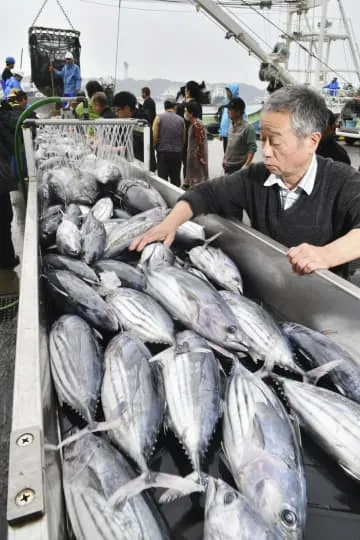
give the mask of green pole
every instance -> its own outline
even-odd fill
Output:
[[[26,190],[24,174],[24,170],[22,156],[21,134],[21,130],[23,122],[28,119],[31,114],[37,109],[43,106],[53,103],[61,104],[61,98],[57,97],[51,97],[36,101],[26,109],[24,111],[19,118],[16,126],[15,135],[15,156],[17,172],[18,177],[20,181],[24,196],[26,201]]]

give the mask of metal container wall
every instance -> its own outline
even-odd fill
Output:
[[[65,538],[65,519],[62,495],[60,469],[57,453],[47,446],[56,444],[58,429],[55,399],[50,377],[47,353],[46,320],[42,315],[41,304],[41,292],[38,287],[38,261],[36,179],[33,175],[30,179],[28,198],[20,298],[14,393],[12,430],[17,435],[22,432],[27,433],[33,429],[42,436],[41,453],[34,456],[35,470],[34,482],[43,477],[44,500],[38,500],[37,514],[31,512],[31,504],[28,505],[28,515],[23,516],[23,525],[9,526],[9,540],[59,540]],[[317,272],[309,276],[300,277],[293,274],[282,246],[240,223],[226,221],[218,217],[206,216],[199,220],[206,227],[208,234],[223,231],[217,242],[236,262],[243,276],[246,293],[261,300],[266,306],[281,318],[301,323],[318,330],[332,330],[331,338],[357,354],[360,350],[360,289],[327,271]],[[171,207],[182,192],[154,175],[149,175],[150,180],[163,196]],[[359,531],[360,522],[356,514],[343,512],[340,504],[335,521],[340,528],[341,523],[350,522]],[[309,511],[313,523],[318,522],[322,526],[329,517],[329,512],[314,508]],[[19,470],[16,483],[11,477],[9,484],[9,505],[13,504],[15,484],[18,490]],[[134,176],[144,176],[144,172],[134,167]],[[320,497],[326,500],[326,484]],[[312,535],[311,538],[330,538]],[[343,536],[350,539],[356,536]]]

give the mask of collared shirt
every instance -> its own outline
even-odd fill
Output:
[[[314,187],[318,166],[316,156],[314,153],[313,155],[311,163],[306,173],[298,185],[294,189],[289,189],[282,180],[281,178],[274,174],[271,174],[264,183],[265,188],[276,184],[280,187],[279,191],[282,207],[285,210],[289,209],[298,199],[303,191],[309,196],[311,194]]]

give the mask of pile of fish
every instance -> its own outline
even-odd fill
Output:
[[[171,250],[160,244],[148,245],[141,255],[127,250],[133,239],[164,219],[168,211],[166,202],[147,181],[126,175],[120,163],[106,162],[91,154],[77,157],[66,167],[54,148],[43,147],[40,140],[37,165],[43,173],[39,193],[39,235],[42,270],[53,320],[49,336],[51,368],[58,399],[81,422],[94,426],[98,422],[109,423],[106,435],[84,434],[64,447],[63,475],[66,505],[73,530],[77,540],[114,538],[155,540],[173,538],[165,522],[166,504],[160,509],[152,493],[143,491],[150,487],[166,487],[160,501],[165,503],[197,491],[205,494],[203,539],[299,539],[304,537],[306,518],[306,490],[299,425],[351,476],[360,480],[360,363],[326,336],[289,322],[280,326],[264,308],[243,295],[243,283],[237,267],[225,253],[205,239],[204,229],[192,221],[180,227]],[[193,469],[183,484],[158,473],[165,431],[170,430],[181,445]],[[232,485],[208,474],[207,452],[222,416],[221,441],[224,461],[232,478]],[[292,419],[271,385],[264,383],[263,375],[275,378],[293,412]],[[309,382],[328,372],[335,389],[320,388]],[[243,358],[252,360],[255,374],[241,364]],[[311,366],[298,363],[302,354]],[[306,368],[317,368],[316,372],[306,373]]]

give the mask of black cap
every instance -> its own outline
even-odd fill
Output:
[[[242,114],[244,113],[246,106],[246,105],[243,99],[239,97],[234,97],[236,98],[232,98],[227,105],[227,106],[229,109],[233,109],[240,112]]]

